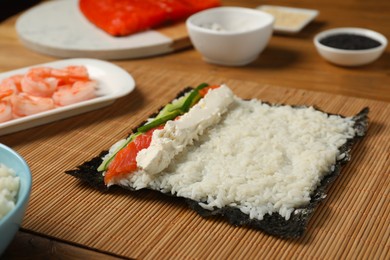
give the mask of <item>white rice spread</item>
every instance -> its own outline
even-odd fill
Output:
[[[271,214],[277,212],[288,220],[295,208],[308,204],[310,200],[310,194],[316,189],[324,175],[330,172],[337,159],[343,156],[338,150],[347,140],[355,135],[353,127],[354,121],[350,118],[343,118],[339,116],[330,116],[311,107],[299,108],[293,108],[289,106],[271,106],[258,100],[245,101],[234,96],[234,101],[219,123],[209,129],[192,145],[176,156],[166,169],[157,174],[149,174],[144,171],[139,171],[128,176],[120,185],[140,189],[145,187],[198,201],[201,206],[206,209],[221,208],[227,206],[236,207],[252,218],[262,220],[265,214]]]
[[[19,188],[19,178],[12,169],[8,168],[3,164],[0,163],[0,219],[1,219],[9,212],[15,207],[16,199]]]

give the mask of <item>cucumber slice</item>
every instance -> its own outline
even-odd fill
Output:
[[[187,93],[183,96],[169,104],[166,105],[159,113],[154,120],[164,117],[175,110],[177,110],[181,108],[188,97],[192,91]]]
[[[176,118],[177,116],[181,115],[180,111],[177,109],[165,115],[158,118],[157,118],[149,123],[146,124],[142,126],[137,129],[137,132],[142,133],[144,133],[152,129],[161,125],[170,120],[172,120]]]
[[[185,101],[182,107],[182,109],[183,113],[188,112],[191,107],[201,99],[201,97],[199,93],[199,90],[209,86],[207,83],[203,83],[201,84],[193,90]]]
[[[176,101],[178,102],[171,103],[166,105],[160,112],[155,119],[148,123],[142,126],[137,129],[138,132],[146,132],[151,129],[158,126],[163,124],[169,120],[173,120],[178,116],[183,114],[189,111],[189,110],[194,104],[198,102],[201,97],[199,93],[199,90],[209,86],[207,83],[202,83],[192,91],[181,98]]]

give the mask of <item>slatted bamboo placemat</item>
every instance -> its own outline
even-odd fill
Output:
[[[0,137],[0,141],[16,149],[29,162],[33,175],[33,186],[31,199],[23,225],[24,229],[119,256],[140,259],[200,259],[213,258],[229,259],[306,258],[363,258],[390,258],[390,202],[389,198],[390,176],[389,164],[390,146],[390,104],[384,102],[264,85],[260,83],[218,79],[211,76],[167,71],[148,73],[147,69],[140,67],[131,71],[138,84],[136,90],[128,96],[119,100],[110,107],[6,136]],[[107,193],[101,193],[81,183],[64,172],[95,156],[120,138],[126,136],[130,129],[142,122],[150,114],[175,97],[176,93],[187,85],[196,85],[204,81],[215,83],[226,82],[241,98],[257,98],[278,103],[315,105],[328,112],[339,113],[349,116],[358,113],[365,105],[371,108],[368,135],[353,148],[352,159],[331,188],[327,200],[321,204],[311,220],[306,234],[299,240],[285,240],[267,235],[259,231],[231,226],[221,218],[204,219],[188,208],[182,200],[172,198],[150,191],[131,192],[117,188]]]

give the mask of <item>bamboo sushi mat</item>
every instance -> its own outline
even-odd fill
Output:
[[[26,160],[31,168],[33,176],[33,187],[29,206],[22,225],[23,229],[118,256],[137,259],[266,259],[270,258],[371,259],[390,259],[390,172],[389,167],[390,157],[390,103],[266,85],[259,83],[215,78],[211,76],[165,71],[150,73],[144,68],[140,67],[130,71],[138,83],[135,91],[108,107],[81,115],[24,131],[0,137],[1,142],[17,150]],[[64,172],[98,155],[100,151],[109,148],[115,141],[126,136],[128,132],[161,106],[173,99],[180,90],[188,85],[196,85],[202,82],[217,83],[226,82],[241,98],[255,98],[278,103],[315,105],[328,112],[351,116],[366,106],[370,107],[370,123],[367,136],[355,145],[351,160],[331,187],[327,199],[319,207],[309,223],[308,229],[304,236],[297,240],[285,240],[243,227],[230,226],[223,218],[203,218],[188,208],[183,201],[150,191],[131,192],[117,188],[107,193],[101,193],[81,183]]]

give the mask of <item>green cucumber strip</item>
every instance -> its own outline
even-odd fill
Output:
[[[139,127],[137,130],[137,132],[142,133],[144,133],[152,129],[161,125],[170,120],[172,120],[174,119],[181,114],[179,110],[174,110],[168,114],[152,121],[153,122],[148,123],[143,126]]]
[[[154,120],[158,119],[165,116],[169,113],[182,107],[185,101],[192,91],[185,94],[185,95],[176,100],[172,103],[166,105],[159,113]]]
[[[209,84],[207,83],[202,83],[195,88],[195,89],[199,91],[200,90],[204,88],[209,86]]]
[[[185,101],[181,109],[183,113],[187,112],[201,97],[199,94],[199,90],[200,90],[210,85],[206,84],[208,83],[203,83],[201,84],[193,90]]]
[[[166,105],[157,116],[154,120],[142,126],[137,129],[138,132],[146,132],[151,129],[160,125],[164,124],[167,120],[172,120],[178,116],[187,112],[201,97],[199,94],[199,90],[204,88],[209,85],[206,83],[202,83],[187,95],[177,101],[177,102]]]

